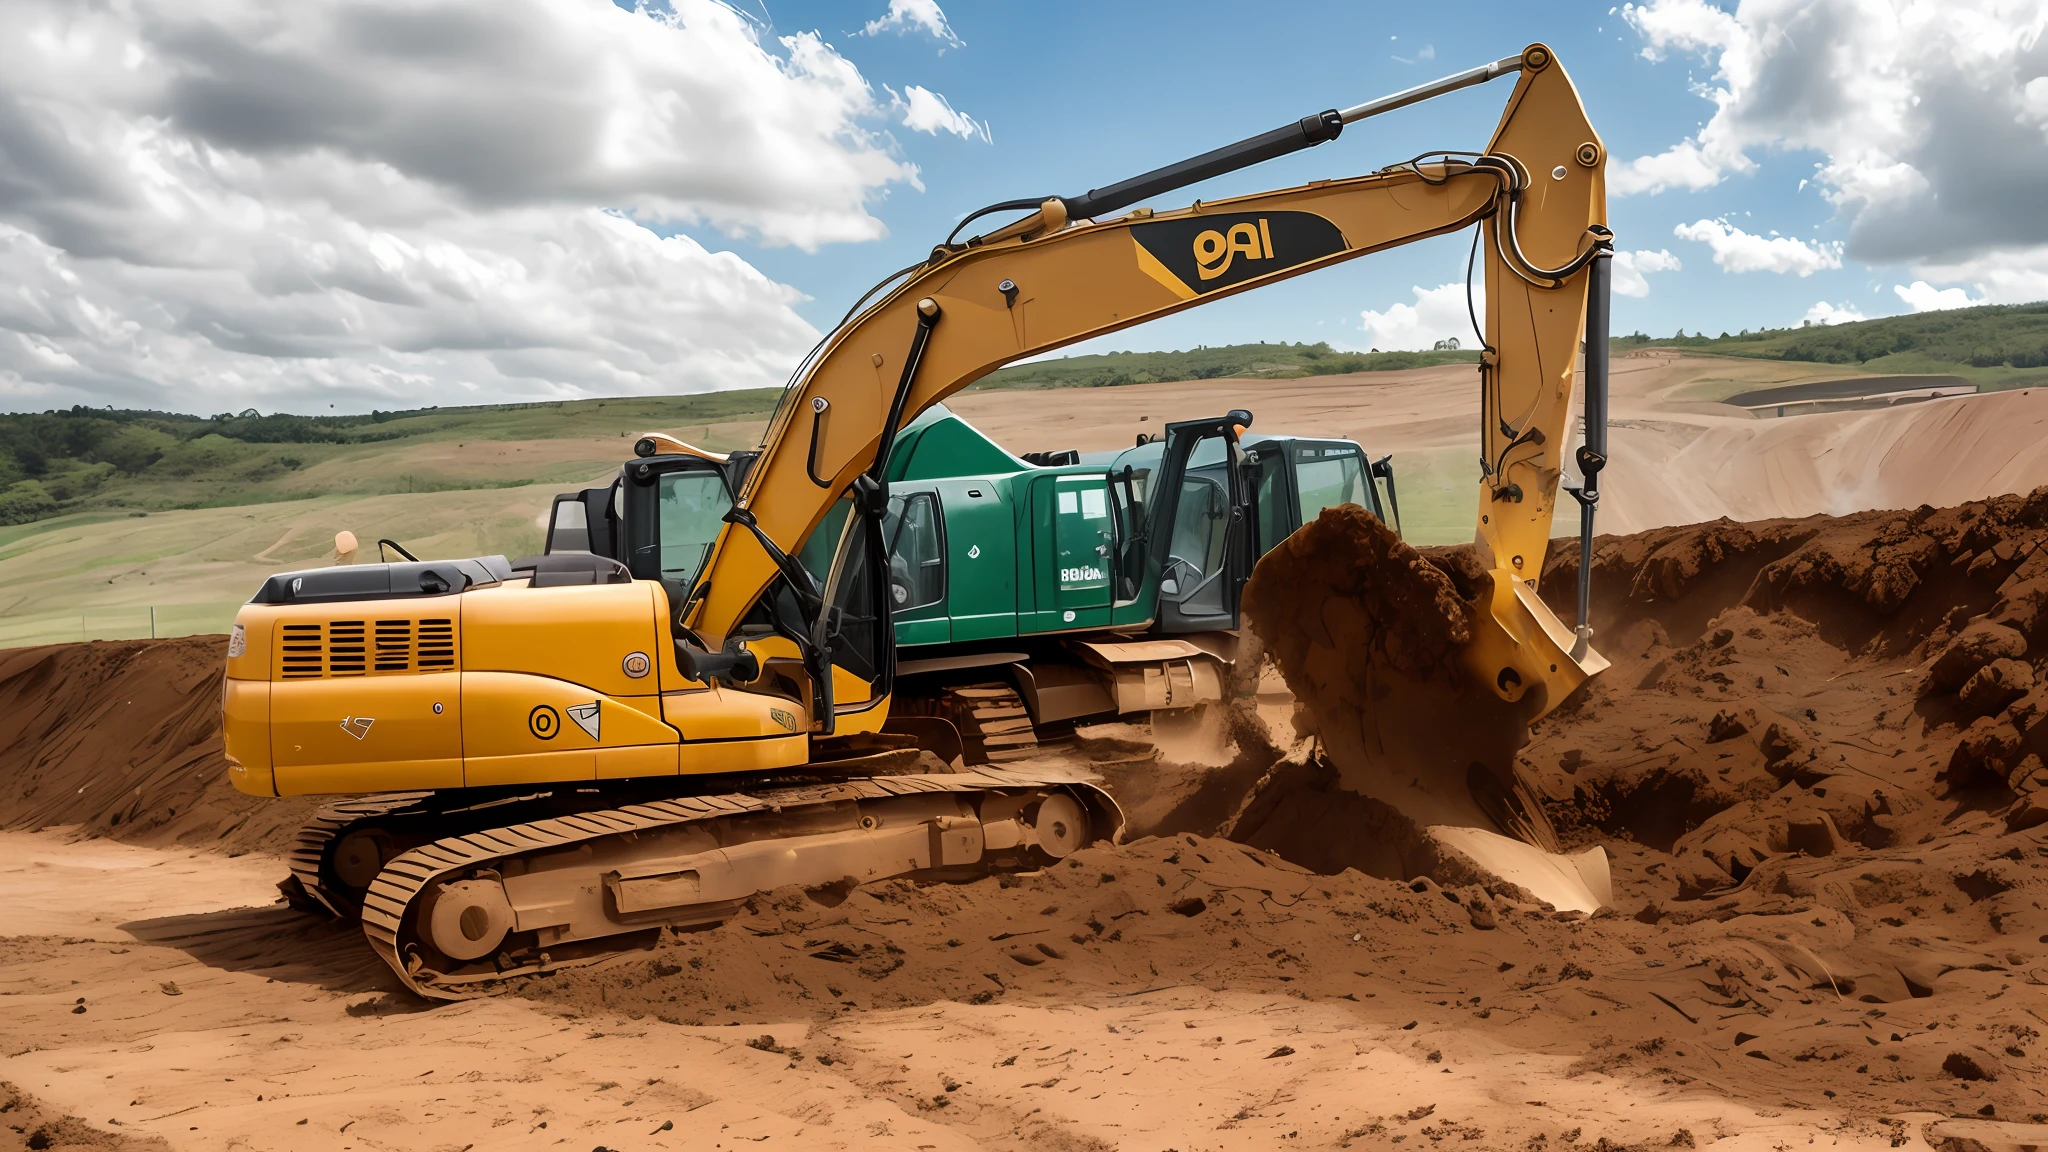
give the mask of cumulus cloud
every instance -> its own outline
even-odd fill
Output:
[[[1795,274],[1803,278],[1820,271],[1841,268],[1840,244],[1808,243],[1795,238],[1750,234],[1721,220],[1702,220],[1690,224],[1680,224],[1673,231],[1677,238],[1709,244],[1715,264],[1730,272],[1764,271]]]
[[[1381,351],[1428,350],[1439,340],[1456,337],[1464,347],[1474,347],[1477,341],[1468,312],[1465,283],[1458,281],[1433,288],[1413,287],[1414,304],[1396,302],[1383,312],[1368,309],[1361,312],[1361,322],[1370,346]],[[1472,304],[1484,315],[1484,294],[1475,283]]]
[[[1984,303],[1984,300],[1971,298],[1967,290],[1962,288],[1937,289],[1924,280],[1917,280],[1909,286],[1895,284],[1893,292],[1916,313],[1966,307]]]
[[[662,11],[626,11],[605,0],[298,0],[143,0],[111,5],[15,0],[0,48],[0,283],[0,407],[93,401],[180,409],[356,407],[706,389],[774,384],[817,334],[790,306],[801,297],[734,256],[666,232],[688,224],[802,249],[882,235],[866,204],[894,184],[916,185],[917,173],[871,125],[891,113],[855,67],[812,33],[767,40],[756,26],[715,0],[677,0]]]
[[[1645,39],[1644,55],[1695,54],[1713,65],[1712,79],[1699,89],[1715,106],[1711,118],[1695,135],[1662,153],[1617,166],[1611,188],[1620,193],[1708,187],[1729,173],[1753,170],[1755,154],[1774,149],[1810,150],[1823,156],[1813,179],[1850,222],[1847,255],[1864,261],[1947,265],[2048,246],[2048,215],[2038,211],[2039,190],[2048,180],[2048,65],[2048,4],[2024,0],[1744,0],[1730,13],[1702,0],[1655,0],[1624,6],[1622,14]]]
[[[1648,297],[1650,289],[1646,276],[1653,273],[1683,270],[1681,260],[1666,250],[1649,251],[1645,250],[1630,251],[1616,250],[1612,262],[1612,290],[1617,294],[1637,298]]]
[[[1973,303],[2019,303],[2048,299],[2048,244],[1989,253],[1978,257],[1956,261],[1927,261],[1917,263],[1915,270],[1932,283],[1966,283],[1973,286],[1984,298]]]
[[[888,32],[902,34],[918,32],[953,47],[964,46],[964,42],[957,37],[936,0],[891,0],[884,15],[867,23],[862,30],[863,35],[873,36]]]
[[[903,112],[901,123],[911,129],[932,134],[946,132],[968,139],[980,139],[986,142],[993,142],[988,125],[954,109],[943,95],[916,85],[906,87],[902,96]]]
[[[1805,314],[1802,323],[1806,325],[1829,325],[1862,321],[1867,318],[1851,304],[1835,305],[1823,300],[1815,303]]]

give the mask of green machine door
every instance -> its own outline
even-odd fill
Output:
[[[947,612],[947,576],[940,504],[936,493],[926,491],[892,493],[883,524],[883,537],[888,556],[888,584],[896,642],[904,646],[947,642],[953,639]]]
[[[1115,542],[1108,481],[1104,474],[1046,476],[1033,485],[1038,603],[1030,631],[1053,631],[1107,625],[1113,597],[1110,560]]]

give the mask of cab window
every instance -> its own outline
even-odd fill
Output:
[[[659,560],[660,578],[673,595],[691,588],[723,526],[723,518],[731,504],[720,474],[707,471],[682,471],[663,474],[658,480]]]
[[[884,523],[883,537],[888,548],[890,593],[893,610],[901,612],[936,604],[945,597],[944,556],[939,525],[939,510],[936,498],[930,493],[917,493],[907,496],[891,496]]]
[[[1353,503],[1371,510],[1376,507],[1368,493],[1364,461],[1360,449],[1354,446],[1333,445],[1329,446],[1305,446],[1296,448],[1296,477],[1298,488],[1301,522],[1305,524],[1315,519],[1324,508]]]

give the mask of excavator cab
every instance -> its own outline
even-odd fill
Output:
[[[885,594],[903,599],[943,575],[914,560],[906,564],[895,545],[878,550],[846,497],[838,502],[793,558],[796,563],[741,625],[736,639],[767,651],[768,682],[810,700],[814,722],[843,710],[865,711],[887,695],[892,653],[882,639],[886,629]],[[666,593],[676,667],[691,680],[718,674],[681,621],[694,595],[701,595],[699,578],[757,453],[745,452],[723,457],[649,437],[635,445],[641,458],[625,466],[611,486],[557,495],[552,506],[546,548],[547,555],[590,553],[615,560],[636,580],[658,582]],[[892,499],[879,531],[880,540],[917,543],[916,509]],[[891,558],[886,571],[869,558],[878,554]],[[805,660],[806,641],[816,656]]]

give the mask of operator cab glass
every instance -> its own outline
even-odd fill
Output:
[[[1257,529],[1256,553],[1261,556],[1302,526],[1316,519],[1324,509],[1349,504],[1363,507],[1387,523],[1393,523],[1362,448],[1349,440],[1308,440],[1278,437],[1251,444],[1251,454],[1256,457],[1255,518]]]
[[[722,476],[714,470],[664,473],[657,481],[657,513],[659,528],[657,557],[658,575],[674,603],[678,604],[695,582],[724,524],[722,519],[732,506]]]
[[[1305,524],[1315,519],[1323,509],[1346,504],[1358,505],[1380,514],[1371,487],[1362,450],[1355,444],[1306,444],[1293,448],[1300,523]]]
[[[940,513],[936,497],[930,493],[891,496],[882,531],[889,559],[889,589],[893,610],[905,612],[939,603],[945,596],[945,560],[940,527]]]
[[[1160,587],[1161,595],[1192,615],[1212,615],[1226,612],[1224,574],[1231,514],[1228,444],[1222,435],[1203,436],[1193,447],[1184,471],[1168,537],[1167,554]]]

